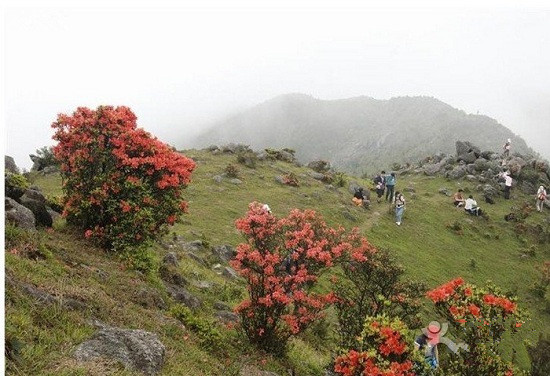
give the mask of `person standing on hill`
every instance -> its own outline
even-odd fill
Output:
[[[405,208],[405,199],[403,195],[399,192],[396,192],[395,196],[395,200],[394,205],[395,203],[395,209],[396,223],[399,227],[400,226],[402,222],[402,218]]]
[[[510,193],[512,186],[513,180],[511,176],[509,171],[504,174],[505,185],[504,190],[504,196],[506,200],[510,199]]]
[[[547,193],[544,186],[541,185],[538,190],[537,192],[536,199],[536,205],[537,211],[541,212],[543,211],[544,203],[547,197]]]
[[[383,197],[385,188],[385,171],[383,170],[382,169],[381,173],[374,178],[374,183],[377,195],[377,202],[380,202],[382,197]]]
[[[508,138],[506,143],[503,146],[503,156],[505,157],[509,157],[511,146],[511,140],[512,139]]]
[[[390,174],[385,176],[386,189],[386,193],[385,200],[389,202],[393,202],[394,194],[394,189],[396,182],[396,177],[394,171]]]

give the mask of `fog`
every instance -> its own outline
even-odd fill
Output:
[[[5,14],[5,88],[6,154],[13,156],[19,166],[29,168],[32,164],[27,155],[42,146],[53,144],[50,125],[60,112],[70,112],[78,106],[96,107],[101,104],[128,105],[136,113],[140,125],[163,140],[187,148],[189,139],[212,121],[284,93],[300,92],[324,99],[333,99],[364,95],[380,99],[406,95],[430,95],[467,112],[487,114],[526,139],[527,143],[546,158],[550,158],[550,10],[508,9],[435,9],[431,10],[329,9],[316,11],[299,8],[291,10],[263,9],[147,9],[139,10],[39,9],[8,9]]]

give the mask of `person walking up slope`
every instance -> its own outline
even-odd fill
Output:
[[[389,202],[393,202],[394,194],[394,189],[396,182],[396,177],[394,172],[390,173],[392,174],[386,175],[385,179],[386,185],[386,191],[385,200]]]
[[[544,203],[547,197],[547,193],[544,186],[541,185],[538,190],[536,196],[536,207],[538,212],[542,212],[543,211]]]
[[[400,226],[402,222],[402,218],[405,208],[405,199],[403,195],[399,192],[396,192],[394,205],[395,203],[395,209],[396,223],[399,227]]]
[[[504,190],[504,196],[506,200],[510,199],[510,193],[512,186],[513,180],[511,176],[509,171],[504,174],[505,185]]]

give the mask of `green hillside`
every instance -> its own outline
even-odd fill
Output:
[[[455,152],[455,140],[459,139],[473,142],[483,150],[501,151],[502,143],[511,137],[514,150],[522,154],[534,154],[523,139],[490,117],[466,113],[432,97],[398,97],[387,100],[380,100],[364,96],[334,100],[323,100],[302,94],[286,94],[271,99],[214,124],[195,139],[192,146],[197,147],[234,142],[245,143],[256,149],[271,147],[281,148],[289,147],[297,151],[297,157],[304,162],[319,159],[326,159],[341,170],[357,174],[370,173],[395,163],[405,163],[414,162],[428,155],[441,152],[450,154]]]
[[[234,154],[214,154],[205,150],[189,150],[184,153],[196,160],[197,166],[185,195],[189,202],[189,213],[154,250],[158,264],[167,252],[176,252],[182,257],[176,271],[189,281],[188,290],[204,302],[194,315],[198,321],[214,320],[215,305],[222,302],[233,308],[245,294],[244,284],[216,273],[218,260],[210,252],[210,247],[225,244],[235,246],[242,240],[233,223],[244,215],[250,202],[257,201],[268,203],[276,215],[286,215],[292,208],[313,209],[322,214],[330,225],[342,225],[347,228],[357,227],[377,247],[389,249],[404,266],[408,277],[425,282],[430,288],[457,276],[479,285],[491,280],[506,291],[518,294],[520,307],[527,309],[532,317],[513,338],[507,338],[503,348],[507,359],[513,359],[524,370],[530,366],[523,340],[535,341],[540,333],[550,334],[550,310],[543,299],[533,293],[532,286],[540,277],[537,267],[550,258],[550,245],[536,243],[534,235],[517,233],[514,224],[504,221],[504,215],[531,198],[515,191],[511,201],[500,199],[494,205],[482,204],[490,220],[469,216],[453,207],[450,198],[437,192],[444,187],[451,191],[460,187],[475,194],[475,183],[418,175],[398,176],[397,191],[406,188],[407,208],[402,226],[396,226],[387,204],[374,202],[369,210],[353,206],[348,188],[351,181],[367,187],[370,182],[348,176],[344,187],[329,186],[313,178],[310,169],[281,161],[260,161],[255,169],[238,164]],[[113,326],[142,329],[157,333],[166,347],[166,355],[162,375],[226,375],[253,374],[258,369],[270,370],[285,376],[291,368],[298,375],[321,375],[334,352],[329,318],[326,328],[314,328],[293,340],[286,358],[278,359],[254,351],[241,335],[220,325],[219,335],[193,330],[191,323],[183,324],[172,315],[174,304],[158,272],[149,275],[126,269],[118,258],[95,247],[60,220],[51,231],[40,230],[37,235],[30,235],[10,226],[6,227],[6,273],[9,280],[6,289],[6,336],[15,353],[7,365],[8,374],[17,375],[127,375],[132,373],[109,361],[81,364],[71,358],[76,346],[91,336],[94,331],[92,320],[99,320]],[[61,181],[58,175],[35,175],[32,183],[41,187],[46,194],[61,194]],[[224,177],[220,182],[215,180],[231,162],[239,167],[239,182]],[[53,303],[41,302],[28,293],[28,284],[57,298]],[[298,187],[283,186],[274,177],[293,172],[300,182]],[[527,219],[528,224],[542,223],[548,228],[550,211],[544,213],[533,212]],[[191,255],[178,243],[200,240],[203,246]],[[426,323],[435,319],[431,304],[427,300],[424,312]],[[323,339],[315,335],[324,332]]]

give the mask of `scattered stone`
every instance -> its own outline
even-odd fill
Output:
[[[442,166],[438,164],[428,164],[423,166],[423,171],[425,175],[429,176],[433,176],[438,174],[441,170]]]
[[[212,253],[223,262],[228,262],[236,256],[236,252],[235,248],[230,245],[225,244],[227,245],[222,245],[216,246],[212,248]]]
[[[237,178],[234,178],[230,180],[231,183],[237,185],[238,185],[242,184],[242,180],[241,180]]]
[[[212,283],[208,281],[201,280],[199,281],[194,281],[193,284],[196,287],[202,290],[206,290],[211,289],[213,285]]]
[[[237,323],[240,321],[240,317],[236,313],[229,311],[224,310],[220,310],[215,313],[216,318],[221,322],[224,324]]]
[[[466,175],[465,179],[468,181],[473,182],[477,180],[476,176],[474,175]]]
[[[83,362],[93,360],[97,358],[109,358],[121,362],[127,370],[139,371],[148,376],[155,375],[160,372],[164,363],[165,347],[160,341],[157,335],[143,330],[122,329],[113,327],[104,326],[88,340],[79,345],[74,353],[74,357],[79,361]]]
[[[212,151],[219,150],[218,146],[216,145],[212,145],[208,146],[205,150],[212,152]]]
[[[10,276],[6,274],[5,279],[6,286],[10,286],[18,288],[35,299],[38,303],[47,305],[54,304],[59,304],[64,307],[70,310],[82,310],[86,309],[86,305],[82,302],[76,299],[70,297],[62,296],[55,296],[49,293],[39,289],[32,285],[24,282],[15,280]]]
[[[14,200],[6,196],[5,201],[5,214],[6,222],[10,222],[21,228],[29,230],[35,230],[36,226],[35,221],[35,217],[32,211],[24,206],[18,203]]]
[[[205,261],[202,258],[196,254],[192,252],[187,252],[186,255],[198,263],[204,265],[206,265]]]
[[[321,173],[329,171],[331,167],[330,163],[327,161],[321,160],[317,160],[319,161],[314,161],[310,162],[307,166],[308,167],[319,173]]]
[[[466,175],[467,171],[466,172],[466,168],[464,165],[460,165],[455,167],[451,170],[446,172],[445,176],[451,179],[456,179],[454,180],[461,178]]]
[[[450,191],[446,188],[440,188],[438,191],[438,193],[445,195],[450,197],[451,195]]]
[[[214,301],[213,307],[214,309],[219,310],[225,311],[229,311],[232,309],[225,303],[220,301],[216,301],[215,303]]]
[[[16,164],[13,158],[13,157],[5,155],[5,170],[14,174],[19,174],[19,169]]]
[[[310,171],[310,175],[313,179],[317,180],[321,180],[325,179],[325,175],[321,173],[312,171],[311,173]]]
[[[213,180],[217,182],[217,183],[221,183],[223,181],[223,177],[220,175],[215,175],[213,178]]]
[[[183,250],[186,251],[194,252],[201,251],[203,248],[203,242],[200,240],[193,240],[195,241],[187,242],[181,242],[179,243]]]
[[[133,301],[138,304],[146,308],[153,309],[151,308],[162,309],[166,309],[167,307],[166,303],[157,290],[149,288],[142,287],[134,294]]]
[[[163,261],[164,264],[172,265],[176,267],[177,267],[179,263],[177,254],[174,252],[169,252],[164,256],[162,261]]]
[[[353,194],[361,187],[357,182],[353,181],[349,183],[348,187],[348,191],[352,194]]]
[[[199,299],[193,295],[183,287],[172,285],[167,285],[167,290],[168,292],[176,302],[181,303],[192,309],[196,309],[200,307],[201,303]]]
[[[285,185],[285,183],[284,179],[282,175],[277,175],[279,176],[275,176],[275,181],[280,184],[283,185]]]
[[[159,268],[159,275],[162,280],[169,283],[179,286],[186,286],[190,283],[180,274],[175,266],[171,264],[163,263]]]
[[[230,279],[238,279],[238,277],[239,277],[237,273],[233,268],[227,266],[223,268],[222,275]]]
[[[250,365],[245,365],[240,371],[239,376],[280,376],[280,375],[274,372],[266,371],[261,370],[254,366]]]
[[[28,189],[23,195],[20,199],[21,204],[31,210],[35,216],[36,224],[41,225],[47,227],[51,227],[53,223],[53,220],[51,216],[48,212],[45,204],[46,200],[42,193],[36,190]]]

